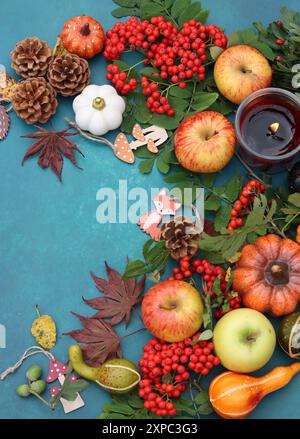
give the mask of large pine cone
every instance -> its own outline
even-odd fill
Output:
[[[30,78],[20,83],[13,95],[12,101],[13,107],[17,115],[23,119],[29,124],[40,123],[46,123],[56,111],[58,103],[56,99],[56,93],[50,84],[48,84],[44,78]]]
[[[161,228],[161,239],[165,241],[166,248],[171,251],[171,257],[176,260],[180,259],[187,256],[194,256],[198,252],[199,246],[200,233],[198,228],[194,221],[190,219],[183,217],[176,217],[168,222],[163,224]]]
[[[11,53],[12,67],[18,74],[24,78],[35,77],[41,77],[46,74],[51,61],[52,55],[52,51],[49,45],[45,42],[36,37],[32,37],[24,40],[16,44],[15,49]]]
[[[90,70],[88,62],[84,59],[81,58],[76,55],[70,53],[54,58],[49,68],[48,75],[48,79],[50,83],[57,92],[66,97],[78,94],[89,84],[90,78]]]

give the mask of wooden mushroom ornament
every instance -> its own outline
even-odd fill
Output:
[[[63,385],[67,371],[67,365],[64,364],[54,359],[51,359],[50,362],[48,375],[45,381],[49,384],[59,380],[60,384]],[[78,409],[84,406],[84,402],[79,394],[78,394],[77,398],[73,401],[69,401],[63,398],[60,398],[60,401],[66,414]],[[56,386],[51,389],[51,397],[53,397],[59,392],[60,388]],[[76,381],[77,379],[75,375],[71,375],[70,381]]]
[[[84,89],[82,93],[75,98],[73,102],[73,109],[75,113],[75,117],[76,123],[81,130],[90,132],[93,136],[103,136],[109,131],[119,128],[122,123],[124,113],[126,105],[122,97],[118,95],[114,87],[107,85],[97,86],[99,85],[89,85]]]

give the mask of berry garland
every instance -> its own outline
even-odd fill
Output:
[[[226,35],[215,25],[207,26],[193,19],[183,24],[180,32],[173,23],[160,16],[142,21],[135,17],[130,18],[124,22],[119,22],[108,32],[104,54],[105,58],[110,61],[118,60],[126,50],[137,50],[145,55],[144,64],[150,65],[157,70],[151,79],[143,76],[141,82],[143,94],[148,97],[146,105],[151,112],[173,116],[175,112],[168,100],[167,95],[171,85],[178,85],[180,89],[186,89],[187,83],[197,80],[202,82],[205,78],[207,54],[207,49],[213,46],[225,48],[227,44]],[[121,72],[118,66],[109,63],[106,77],[113,82],[117,90],[125,96],[136,89],[138,85],[136,78],[130,78],[133,67],[127,72]],[[169,80],[169,83],[161,82]]]

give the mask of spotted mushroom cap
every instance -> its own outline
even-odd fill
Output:
[[[128,141],[125,135],[126,134],[120,133],[117,137],[114,144],[114,150],[116,157],[125,162],[131,164],[133,164],[135,160],[135,157]]]
[[[57,386],[55,387],[53,387],[50,392],[51,397],[54,397],[60,390],[61,389]]]
[[[61,376],[66,374],[67,372],[67,365],[64,364],[56,360],[51,360],[50,363],[49,372],[47,377],[46,380],[47,383],[51,383],[55,381]]]

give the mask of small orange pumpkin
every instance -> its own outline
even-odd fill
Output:
[[[77,16],[66,22],[60,37],[65,48],[70,52],[87,59],[91,58],[102,51],[105,41],[105,37],[103,29],[99,22],[88,16]]]
[[[252,244],[246,245],[243,249],[234,274],[233,285],[233,289],[241,295],[245,306],[261,312],[269,312],[276,317],[292,313],[296,309],[297,305],[300,300],[300,246],[295,242],[289,239],[283,239],[273,233],[259,238]]]

